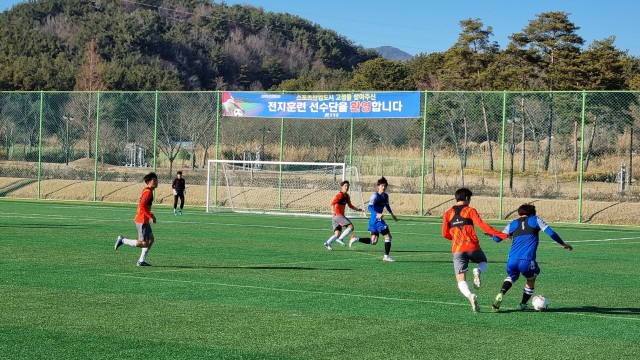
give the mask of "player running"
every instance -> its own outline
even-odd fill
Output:
[[[396,261],[389,256],[391,247],[392,237],[388,226],[383,218],[383,213],[385,208],[395,221],[398,221],[397,217],[394,215],[389,203],[389,197],[386,192],[388,185],[386,178],[382,177],[377,181],[377,191],[372,196],[368,204],[368,209],[371,215],[370,216],[368,229],[372,237],[368,238],[360,238],[354,237],[349,241],[349,246],[352,247],[355,242],[360,242],[368,244],[376,245],[380,234],[384,235],[385,246],[384,251],[383,262],[392,262]]]
[[[443,219],[442,235],[447,239],[451,240],[455,275],[458,287],[460,291],[471,303],[473,312],[478,312],[479,308],[476,294],[470,292],[466,279],[469,261],[479,264],[473,269],[474,279],[474,287],[479,288],[481,285],[481,273],[486,271],[487,267],[487,259],[480,246],[478,238],[476,234],[474,225],[482,229],[485,233],[503,238],[507,238],[507,235],[490,226],[481,219],[476,209],[469,206],[473,192],[466,188],[460,188],[455,193],[456,204],[445,212]]]
[[[146,188],[142,192],[135,217],[134,221],[138,232],[138,240],[128,239],[122,236],[118,236],[115,246],[115,251],[124,244],[130,246],[142,248],[141,254],[136,266],[152,266],[145,261],[149,251],[154,242],[154,236],[149,221],[150,219],[155,225],[156,221],[156,217],[151,211],[153,200],[153,190],[157,189],[158,183],[157,175],[153,172],[144,176],[143,180],[146,184]]]
[[[332,226],[335,234],[329,238],[323,245],[329,250],[332,250],[331,243],[336,242],[344,247],[345,243],[342,240],[355,229],[351,221],[345,215],[346,206],[358,212],[364,212],[364,209],[356,207],[351,203],[350,195],[348,193],[350,186],[349,180],[340,182],[341,188],[340,192],[336,195],[331,203],[333,216],[332,221]],[[343,227],[347,228],[343,231],[342,232]]]

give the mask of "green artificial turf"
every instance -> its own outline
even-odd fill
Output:
[[[174,216],[168,207],[153,207],[158,221],[153,227],[156,240],[147,260],[153,267],[136,267],[140,249],[124,245],[116,252],[113,246],[117,236],[138,237],[132,220],[136,205],[121,205],[1,200],[0,221],[0,357],[8,359],[339,359],[496,359],[519,358],[558,359],[636,359],[640,353],[640,283],[637,270],[640,241],[639,228],[567,224],[550,224],[575,250],[569,253],[542,233],[538,256],[541,272],[535,291],[548,297],[551,305],[546,312],[516,310],[525,283],[521,278],[506,295],[500,313],[491,312],[491,304],[504,279],[509,242],[496,244],[484,235],[480,241],[490,263],[478,293],[481,313],[473,313],[469,303],[459,292],[454,279],[450,243],[440,236],[440,218],[404,218],[397,222],[389,221],[393,239],[392,255],[398,262],[382,263],[383,245],[356,244],[352,249],[334,244],[334,251],[327,251],[322,244],[331,234],[331,219],[226,213],[206,213],[200,208],[186,208],[183,216]],[[355,219],[356,235],[367,236],[365,219]],[[500,230],[506,221],[488,221]]]

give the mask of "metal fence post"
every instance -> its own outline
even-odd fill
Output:
[[[42,149],[43,117],[43,109],[44,93],[41,89],[40,94],[39,119],[39,132],[38,155],[38,164],[37,187],[37,191],[36,198],[39,200],[41,197],[41,187],[42,165]]]
[[[155,100],[154,121],[154,142],[153,151],[153,171],[156,172],[157,170],[157,136],[158,114],[158,99],[159,95],[157,89],[155,92]]]
[[[500,175],[499,198],[499,211],[498,218],[501,219],[503,218],[503,212],[504,190],[504,175],[505,161],[505,157],[506,119],[506,106],[507,92],[503,90],[502,109],[502,118],[501,141],[501,164]]]
[[[420,205],[420,216],[424,216],[425,187],[425,183],[426,149],[426,137],[427,107],[428,92],[426,90],[424,93],[423,118],[422,147],[421,172],[421,188]]]
[[[94,180],[93,197],[93,201],[97,201],[97,189],[98,167],[98,162],[99,142],[100,120],[100,93],[98,90],[97,94],[96,117],[96,126],[95,143],[95,147],[94,158],[95,156],[94,165]]]
[[[584,145],[586,108],[586,91],[582,90],[582,98],[581,121],[581,147],[580,151],[579,172],[579,190],[578,194],[579,198],[578,205],[578,217],[577,222],[582,224],[583,186],[583,182],[584,168],[583,164],[584,158]]]

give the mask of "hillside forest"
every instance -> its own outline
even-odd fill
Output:
[[[523,91],[548,90],[640,90],[640,60],[617,48],[614,35],[588,44],[578,34],[579,26],[570,20],[569,14],[561,11],[542,13],[511,35],[509,43],[502,47],[492,40],[492,27],[478,19],[461,19],[459,38],[447,51],[427,54],[421,53],[406,61],[387,60],[374,50],[357,45],[346,37],[295,15],[269,12],[252,6],[229,5],[209,0],[32,0],[23,2],[0,14],[0,91],[57,91],[234,90],[322,91],[327,90],[470,90],[474,91],[505,90]]]

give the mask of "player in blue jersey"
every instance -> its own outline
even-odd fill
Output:
[[[385,262],[392,262],[396,261],[389,256],[390,253],[392,237],[388,226],[383,218],[383,212],[385,208],[395,221],[399,220],[393,213],[389,204],[389,197],[386,192],[388,185],[386,178],[382,177],[377,182],[377,192],[372,195],[368,205],[368,209],[371,213],[369,223],[370,238],[352,238],[349,244],[350,247],[357,241],[369,244],[376,245],[378,241],[379,235],[384,235],[385,246],[383,260]]]
[[[540,218],[536,214],[535,206],[530,204],[523,204],[518,209],[518,213],[519,217],[508,224],[503,231],[514,239],[513,240],[508,257],[506,268],[508,275],[504,282],[500,291],[496,297],[492,306],[494,311],[498,311],[500,307],[503,297],[520,275],[524,276],[527,281],[524,288],[522,299],[518,307],[522,310],[526,309],[528,300],[533,296],[536,279],[540,272],[540,269],[536,260],[536,254],[539,241],[539,232],[542,231],[548,235],[565,249],[573,250],[572,246],[565,243],[559,235],[554,231]],[[493,235],[492,239],[496,242],[503,241],[498,237]]]

